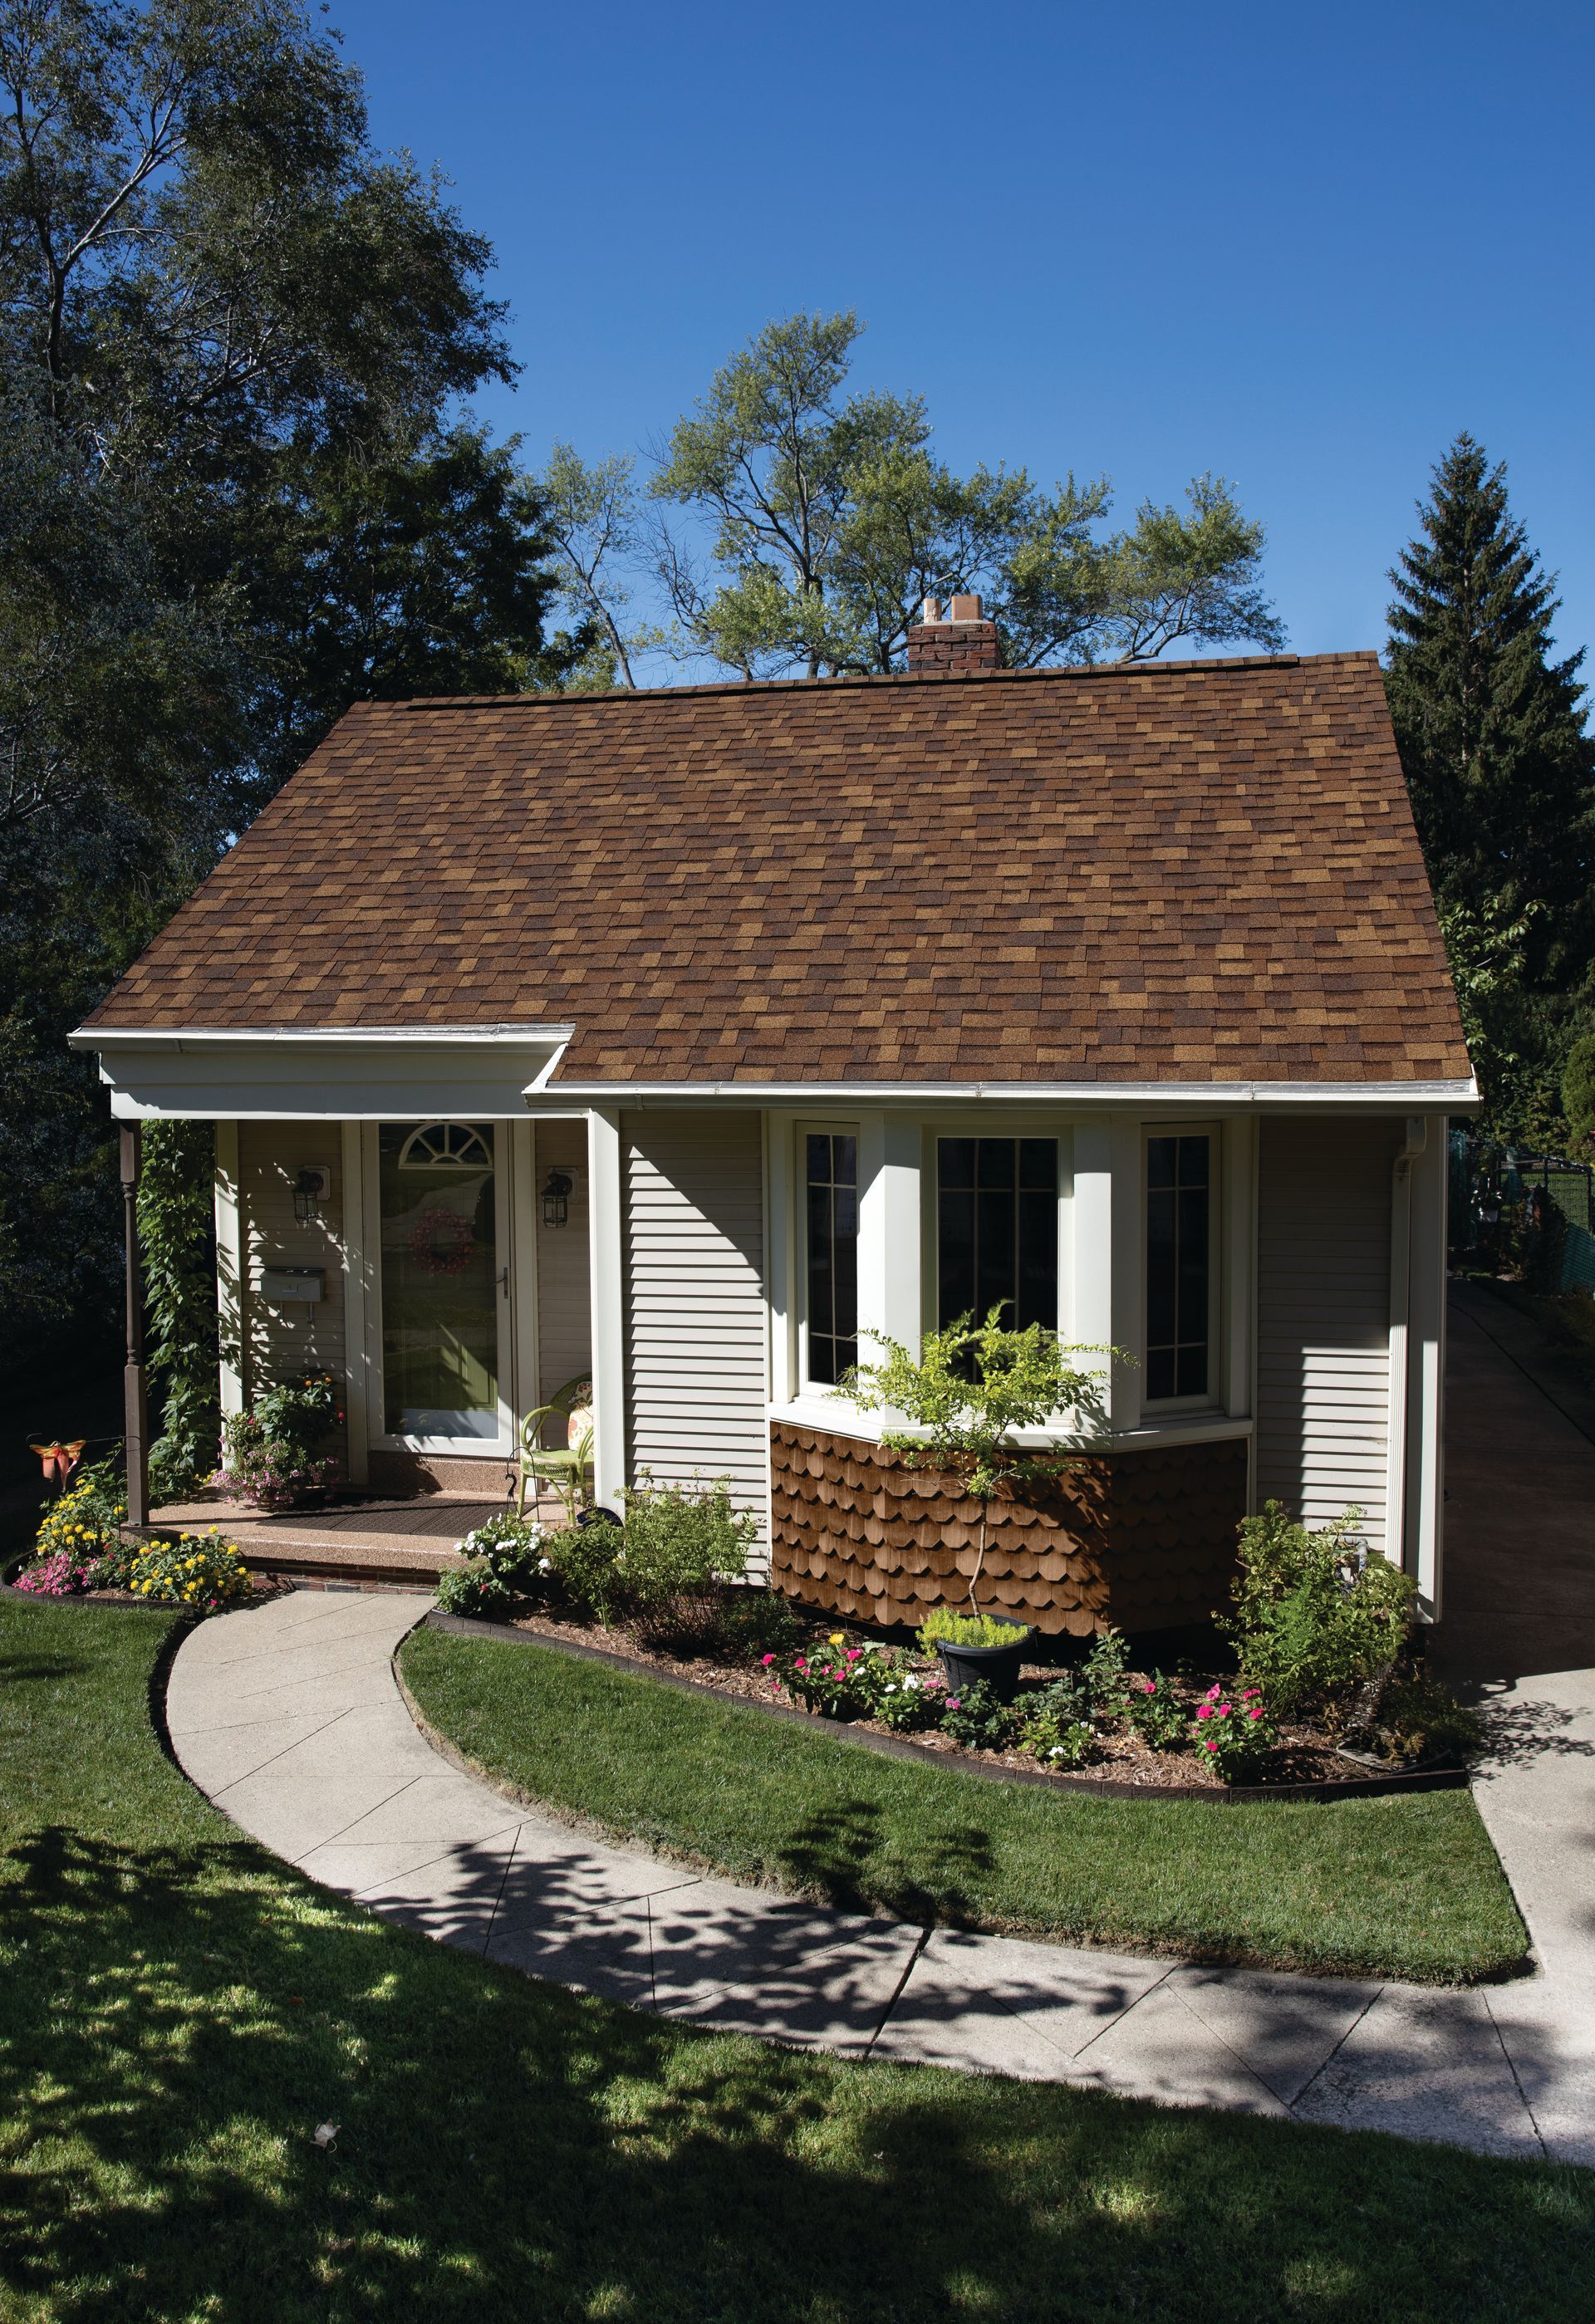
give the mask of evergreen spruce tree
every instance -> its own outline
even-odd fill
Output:
[[[1418,508],[1422,536],[1407,545],[1390,576],[1397,598],[1389,610],[1388,693],[1417,826],[1437,897],[1493,924],[1531,916],[1526,947],[1526,974],[1540,988],[1564,991],[1582,975],[1590,958],[1595,846],[1595,746],[1585,729],[1578,673],[1583,653],[1554,659],[1550,627],[1560,602],[1508,507],[1504,464],[1490,468],[1483,449],[1464,431],[1436,466],[1432,499]]]
[[[1420,534],[1402,551],[1392,579],[1387,690],[1411,801],[1459,985],[1488,988],[1490,1026],[1472,1041],[1495,1124],[1508,1135],[1544,1137],[1554,1126],[1562,1063],[1579,1005],[1587,996],[1595,942],[1595,746],[1585,728],[1580,652],[1556,659],[1550,629],[1560,601],[1508,505],[1504,464],[1491,467],[1483,448],[1464,431],[1434,469],[1432,497],[1419,506]]]

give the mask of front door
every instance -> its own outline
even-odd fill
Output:
[[[381,1443],[419,1450],[489,1452],[507,1449],[510,1440],[508,1136],[493,1123],[381,1124],[377,1134],[380,1249]]]

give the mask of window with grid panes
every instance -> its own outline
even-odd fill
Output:
[[[1049,1138],[941,1138],[937,1141],[937,1315],[943,1329],[967,1313],[979,1323],[1000,1304],[1003,1328],[1024,1328],[1035,1323],[1056,1329],[1058,1303],[1057,1141]]]
[[[1204,1134],[1154,1136],[1147,1143],[1146,1398],[1150,1401],[1204,1397],[1209,1393],[1211,1287],[1211,1139]]]
[[[857,1139],[853,1133],[811,1132],[806,1135],[807,1374],[816,1383],[834,1385],[858,1359],[857,1314]]]

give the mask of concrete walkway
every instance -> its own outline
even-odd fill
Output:
[[[632,1849],[603,1844],[516,1804],[440,1759],[414,1727],[395,1684],[390,1657],[426,1604],[419,1598],[307,1591],[198,1627],[183,1645],[171,1674],[166,1711],[172,1744],[189,1775],[236,1823],[315,1878],[434,1937],[529,1972],[699,2024],[862,2057],[927,2062],[1104,2089],[1174,2104],[1210,2106],[1450,2142],[1501,2156],[1546,2156],[1595,2165],[1595,2052],[1579,2046],[1589,1987],[1550,1975],[1510,1987],[1457,1992],[1203,1968],[856,1918],[727,1884]],[[1535,1824],[1520,1848],[1505,1793],[1498,1824],[1509,1868],[1544,1876],[1530,1917],[1549,1967],[1561,1963],[1560,1840]],[[1566,1729],[1595,1742],[1595,1697]]]

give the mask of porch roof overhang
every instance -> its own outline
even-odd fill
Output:
[[[355,1120],[435,1117],[509,1119],[523,1117],[528,1098],[551,1074],[575,1028],[568,1022],[441,1027],[148,1029],[81,1027],[69,1038],[72,1046],[98,1053],[101,1079],[110,1089],[113,1118],[130,1121],[165,1118]]]

